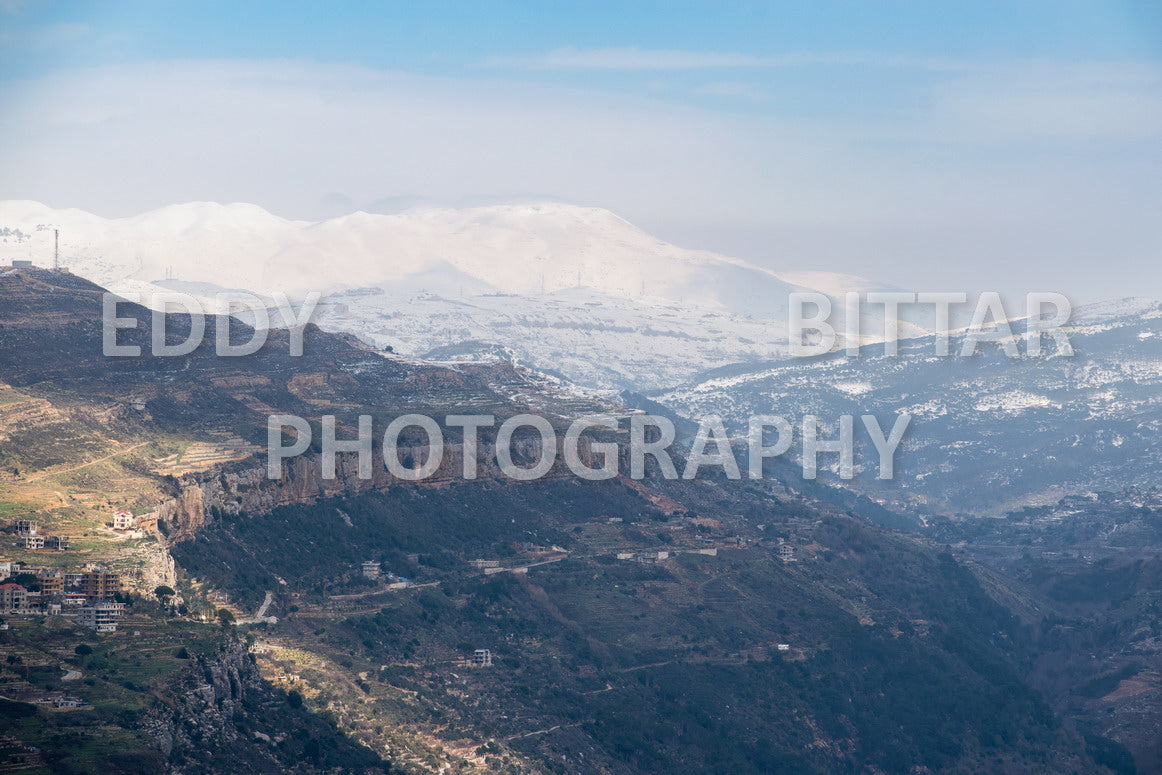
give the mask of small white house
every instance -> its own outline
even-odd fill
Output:
[[[135,519],[132,513],[126,510],[116,510],[113,516],[113,528],[117,530],[128,530],[135,527]]]
[[[663,550],[661,551],[654,551],[635,553],[634,559],[640,563],[647,564],[651,564],[660,562],[669,559],[670,555],[669,551]]]

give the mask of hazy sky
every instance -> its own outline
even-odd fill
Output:
[[[1162,296],[1162,4],[1106,2],[697,3],[414,3],[64,3],[0,0],[0,198],[24,198],[118,217],[189,199],[255,202],[282,216],[316,218],[358,209],[388,211],[420,203],[457,205],[548,198],[606,207],[669,241],[738,255],[775,268],[845,271],[914,288],[1061,290],[1080,300],[1130,294]]]

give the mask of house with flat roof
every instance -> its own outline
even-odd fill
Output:
[[[77,621],[80,625],[94,630],[99,633],[109,633],[116,632],[118,621],[124,613],[125,605],[121,603],[111,602],[102,602],[89,606],[81,607],[77,612]]]
[[[86,596],[96,598],[108,598],[121,591],[121,579],[119,574],[101,571],[90,571],[83,574],[80,586],[81,590]]]
[[[7,583],[5,584],[0,584],[0,610],[8,612],[19,612],[27,609],[28,591],[25,587],[15,583]]]
[[[58,571],[47,569],[36,573],[42,595],[55,595],[64,593],[64,582],[63,575]]]

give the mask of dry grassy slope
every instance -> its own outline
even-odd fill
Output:
[[[249,357],[221,359],[213,352],[213,336],[223,319],[209,315],[204,345],[187,357],[108,358],[101,353],[101,288],[77,276],[23,268],[0,273],[0,519],[34,518],[46,532],[71,535],[75,551],[65,554],[25,553],[16,549],[14,536],[0,539],[6,558],[64,565],[97,560],[122,568],[143,592],[172,578],[172,569],[157,547],[156,516],[167,518],[179,539],[193,534],[214,508],[263,509],[366,487],[352,475],[332,484],[305,475],[282,487],[269,488],[259,450],[265,449],[267,416],[278,411],[317,420],[322,414],[339,414],[341,425],[353,424],[357,414],[371,413],[381,429],[391,417],[408,412],[490,411],[502,416],[530,410],[565,416],[606,408],[557,389],[553,382],[504,363],[459,365],[455,369],[388,358],[349,336],[327,334],[309,325],[302,358],[289,356],[287,331],[272,331],[263,350]],[[116,507],[144,514],[145,535],[132,539],[104,528]],[[120,342],[149,348],[151,315],[143,308],[125,304],[118,314],[141,319],[140,328],[122,331]],[[171,342],[184,339],[189,319],[173,314],[166,319]],[[372,486],[385,487],[393,483],[380,477]]]

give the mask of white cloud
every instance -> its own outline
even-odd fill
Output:
[[[817,53],[795,52],[777,55],[755,55],[740,53],[650,49],[631,47],[588,49],[565,47],[529,55],[495,56],[485,59],[481,64],[486,67],[537,70],[577,69],[610,70],[680,70],[685,69],[798,67],[820,65],[866,66],[956,71],[968,68],[968,64],[951,59],[915,57],[859,52]]]
[[[672,50],[645,50],[634,47],[595,49],[580,49],[572,47],[565,47],[538,54],[519,56],[497,56],[486,59],[483,64],[488,67],[528,69],[599,69],[654,70],[731,67],[752,67],[761,63],[762,58],[746,54],[703,52]]]
[[[766,91],[744,82],[732,81],[716,81],[697,86],[692,89],[692,93],[699,96],[730,98],[746,100],[754,102],[765,102],[771,99],[771,95]]]

